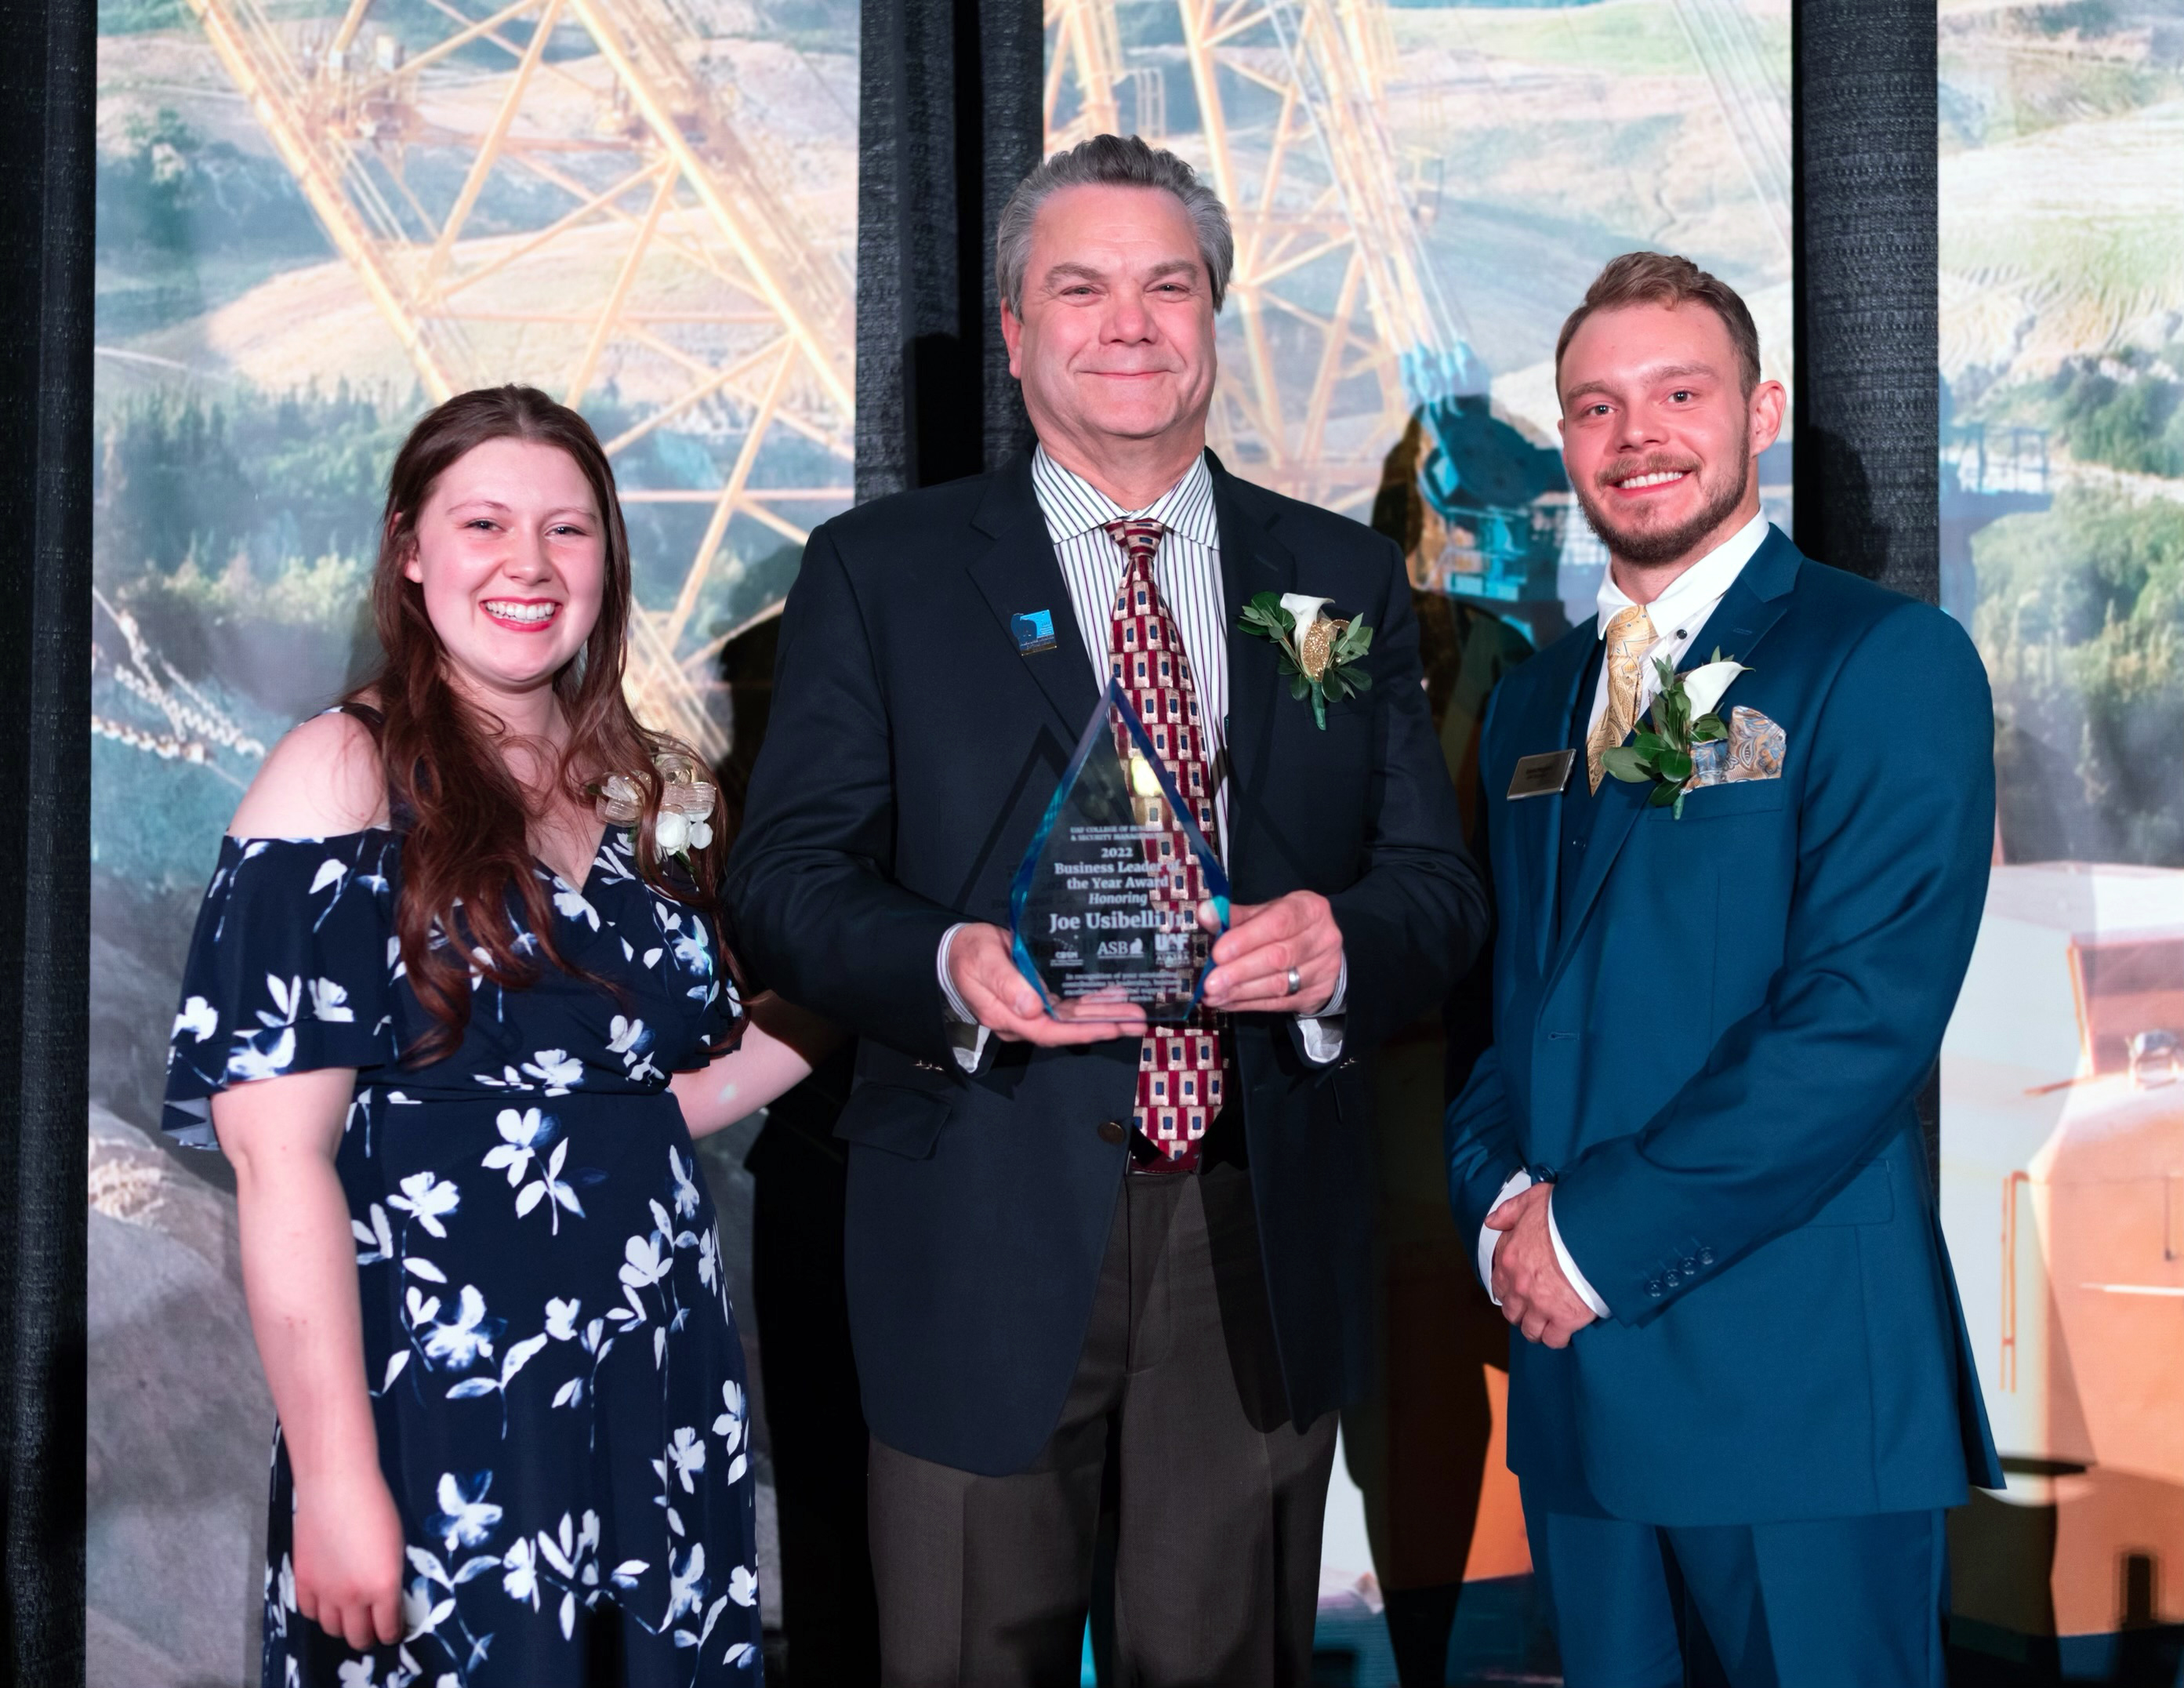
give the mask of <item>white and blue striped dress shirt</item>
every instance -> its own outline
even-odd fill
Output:
[[[1040,445],[1031,460],[1034,490],[1061,568],[1097,687],[1104,690],[1111,676],[1110,627],[1126,563],[1124,552],[1106,529],[1110,522],[1128,519],[1156,519],[1167,529],[1153,562],[1155,583],[1183,642],[1199,705],[1213,789],[1215,836],[1208,841],[1226,862],[1228,816],[1228,650],[1218,525],[1211,475],[1203,452],[1169,490],[1141,510],[1126,511],[1082,477],[1054,460]],[[1308,1058],[1323,1065],[1340,1057],[1347,978],[1346,956],[1334,995],[1316,1017],[1299,1016]],[[948,978],[948,954],[959,925],[944,934],[937,958],[940,983],[951,1011],[967,1028],[975,1023]],[[980,1026],[969,1046],[956,1051],[966,1070],[974,1070],[988,1033]]]

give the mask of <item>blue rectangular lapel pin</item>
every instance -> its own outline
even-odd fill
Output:
[[[1029,655],[1058,649],[1051,610],[1042,609],[1011,616],[1011,629],[1022,655]]]

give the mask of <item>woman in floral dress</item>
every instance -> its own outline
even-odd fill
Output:
[[[715,920],[716,803],[694,759],[633,720],[621,688],[631,563],[608,460],[582,419],[532,389],[508,387],[460,395],[421,421],[393,465],[373,601],[385,665],[372,684],[283,739],[238,809],[199,918],[170,1057],[168,1128],[227,1154],[236,1168],[244,1286],[276,1407],[264,1626],[265,1688],[588,1688],[755,1682],[760,1633],[746,1393],[715,1221],[690,1139],[751,1112],[805,1074],[816,1029],[776,1005],[739,1001]]]

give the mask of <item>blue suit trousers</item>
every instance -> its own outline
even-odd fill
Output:
[[[1933,1510],[1746,1525],[1666,1527],[1526,1506],[1535,1571],[1546,1582],[1568,1688],[1945,1688],[1942,1612],[1947,1586],[1944,1513]]]

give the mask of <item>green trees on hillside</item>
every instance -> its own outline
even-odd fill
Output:
[[[354,393],[343,382],[330,394],[309,389],[276,397],[242,387],[211,398],[160,393],[123,403],[104,418],[94,471],[94,543],[103,576],[172,573],[192,561],[199,574],[217,575],[240,564],[261,583],[270,583],[292,560],[369,554],[393,454],[422,403],[414,395],[404,404]]]
[[[2005,517],[1975,539],[1980,593],[1974,630],[1996,691],[2004,848],[2012,860],[2079,859],[2184,866],[2184,504],[2069,489],[2048,511]]]
[[[2127,352],[2114,359],[2073,360],[2052,377],[2046,385],[2059,431],[2074,456],[2131,472],[2184,478],[2184,378],[2177,371],[2184,363],[2184,347],[2171,347],[2165,357]]]

